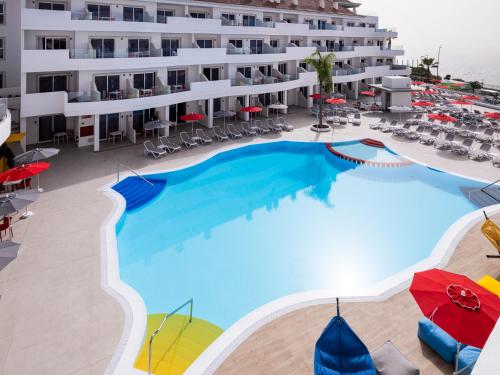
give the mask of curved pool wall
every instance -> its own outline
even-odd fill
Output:
[[[315,201],[327,206],[329,194],[325,189],[328,184],[332,185],[338,175],[347,174],[365,185],[369,181],[378,184],[382,182],[399,183],[408,183],[422,177],[422,173],[432,172],[433,176],[432,181],[428,181],[435,191],[442,191],[461,199],[463,198],[460,192],[452,188],[457,186],[456,181],[466,182],[470,184],[482,184],[469,180],[465,180],[455,176],[451,176],[419,165],[415,165],[405,168],[406,172],[394,169],[388,170],[377,168],[355,166],[349,162],[333,158],[323,144],[314,143],[282,142],[277,142],[268,144],[249,146],[221,153],[193,167],[164,174],[151,175],[157,178],[164,178],[168,176],[168,182],[167,189],[153,203],[138,210],[137,214],[156,206],[162,201],[162,196],[169,193],[169,186],[174,187],[182,184],[205,173],[215,166],[230,162],[235,160],[255,157],[259,158],[271,154],[285,154],[287,158],[287,164],[290,164],[290,159],[295,155],[313,155],[312,164],[304,164],[300,167],[306,170],[318,165],[318,159],[325,163],[323,167],[328,166],[333,168],[338,172],[333,176],[326,174],[315,175],[313,179],[305,181],[301,178],[299,182],[293,181],[298,187],[296,192],[302,193],[305,185],[308,189],[307,199],[312,200],[308,204]],[[268,318],[278,313],[305,305],[330,302],[333,297],[339,295],[375,295],[380,294],[381,289],[375,294],[369,293],[370,289],[348,290],[342,291],[330,285],[325,288],[305,288],[306,291],[288,290],[265,301],[261,301],[247,311],[248,315],[241,319],[244,314],[238,313],[236,318],[222,318],[218,323],[226,328],[230,327],[191,367],[198,370],[209,363],[217,364],[212,361],[214,356],[221,359],[224,351],[219,349],[224,348],[231,349],[230,343],[234,343],[245,336],[245,332],[241,331],[242,327],[247,326],[246,333],[252,330],[252,325],[256,328],[254,324],[249,324],[248,320],[264,322],[262,314]],[[123,267],[123,258],[129,259],[132,263],[141,261],[153,264],[151,257],[163,250],[149,245],[146,250],[141,252],[141,257],[134,253],[119,257],[120,262]],[[273,212],[274,201],[262,207],[262,202],[257,202],[254,207],[250,205],[247,212],[238,212],[238,216],[243,214],[252,216],[253,210],[263,209],[267,212]],[[218,213],[215,218],[216,225],[223,225],[225,215],[231,215],[231,211],[223,206],[222,215]],[[130,219],[125,213],[120,220],[119,231],[123,231]],[[201,228],[193,228],[189,233],[198,232],[209,238],[210,234],[202,224]],[[420,259],[410,258],[408,266],[428,258],[433,246]],[[208,176],[203,180],[212,186],[220,176]],[[450,222],[439,226],[437,239],[456,218]],[[145,300],[149,310],[151,303],[147,293],[140,292],[142,297],[146,296]],[[183,232],[178,237],[173,236],[173,243],[181,243]],[[293,194],[289,194],[288,190],[284,189],[288,198],[279,198],[277,203],[280,204],[280,199],[293,199]],[[384,285],[383,280],[391,280],[395,277],[381,277],[379,285]],[[259,190],[263,196],[275,190]],[[122,270],[121,275],[127,282],[127,272]],[[128,280],[132,285],[141,290],[141,285],[135,285],[134,281]],[[168,311],[169,306],[160,307],[161,312]],[[186,226],[179,232],[189,231],[191,226]],[[256,173],[250,166],[246,166],[249,173]],[[176,217],[182,216],[182,212],[178,212],[171,216]],[[463,216],[463,212],[457,212],[457,218]],[[278,189],[277,197],[284,192]],[[176,251],[187,251],[178,247]],[[323,184],[326,175],[328,183]],[[272,315],[269,311],[269,308],[275,311]],[[467,211],[472,211],[474,207],[469,207]],[[218,356],[212,352],[219,350]],[[348,194],[356,194],[352,190]],[[205,314],[201,307],[201,315]],[[455,180],[455,184],[451,183],[450,180]],[[437,264],[435,257],[433,265]],[[282,307],[277,309],[276,304]],[[283,310],[283,305],[288,307]],[[355,265],[360,266],[359,261]],[[365,189],[370,187],[364,185]],[[193,202],[199,204],[204,202]],[[408,269],[405,264],[404,269]],[[177,304],[177,300],[172,305]],[[237,324],[233,323],[240,320]],[[310,174],[306,175],[311,178]],[[312,189],[308,188],[313,185]],[[135,212],[130,215],[134,216]],[[312,292],[306,290],[313,290]]]

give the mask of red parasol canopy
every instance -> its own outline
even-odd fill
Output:
[[[347,103],[348,102],[344,99],[340,98],[331,98],[326,100],[326,103],[338,105]]]
[[[467,100],[476,101],[483,99],[481,97],[474,95],[465,95],[461,96],[462,101],[463,100]]]
[[[429,95],[438,94],[438,92],[434,90],[430,89],[428,90],[424,90],[420,92],[424,95]]]
[[[185,121],[199,121],[205,118],[205,115],[203,114],[194,113],[190,113],[180,117],[180,120]]]
[[[435,103],[427,101],[419,101],[412,103],[413,106],[422,107],[430,107],[435,106]]]
[[[450,88],[446,85],[436,85],[436,88],[444,89],[448,89]]]
[[[314,93],[308,96],[314,100],[326,99],[330,97],[324,94],[323,95],[319,93]]]
[[[471,345],[478,348],[483,348],[500,315],[500,298],[465,276],[437,269],[432,269],[427,271],[415,273],[411,286],[410,291],[424,315],[462,344]]]
[[[463,106],[464,105],[473,105],[473,103],[465,100],[459,99],[460,100],[455,100],[450,102],[450,104]]]
[[[375,97],[377,95],[374,91],[363,91],[358,94],[366,96]]]
[[[500,112],[495,112],[491,113],[486,113],[485,116],[486,117],[490,119],[493,119],[500,120]]]
[[[421,93],[421,91],[413,91],[412,90],[411,95],[415,96],[416,95],[420,95]]]
[[[426,83],[422,81],[414,81],[410,83],[413,85],[418,85],[416,86],[423,85]]]
[[[247,107],[243,107],[239,110],[242,112],[253,113],[257,113],[262,111],[263,109],[261,107],[255,106],[249,106]]]
[[[436,83],[440,83],[443,81],[439,79],[432,79],[428,82]]]
[[[38,163],[33,163],[19,166],[6,171],[0,174],[0,183],[4,183],[10,181],[16,181],[23,180],[38,174],[44,171],[49,168],[50,164],[45,162],[36,162]]]
[[[431,119],[444,122],[454,122],[452,123],[459,121],[455,118],[444,114],[440,114],[432,113],[434,114],[430,114],[427,116],[430,120]]]
[[[453,83],[452,86],[458,87],[462,87],[465,86],[465,83],[460,83],[461,82],[457,83]]]

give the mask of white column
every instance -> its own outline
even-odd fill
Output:
[[[354,99],[357,100],[358,100],[359,94],[359,81],[355,81],[357,82],[354,82],[353,88],[354,92]]]
[[[95,115],[94,118],[94,152],[99,152],[100,148],[100,139],[99,141],[100,133],[100,120],[99,115]]]
[[[313,100],[314,99],[309,96],[313,94],[314,94],[314,86],[312,85],[310,86],[309,86],[308,90],[307,107],[308,108],[312,108],[314,104]]]
[[[208,128],[212,128],[213,127],[214,113],[214,100],[215,99],[212,98],[208,99],[207,120],[207,126]]]
[[[240,119],[242,119],[244,121],[249,121],[250,117],[249,118],[249,113],[245,112],[240,112]],[[250,96],[248,95],[247,94],[244,98],[244,107],[246,107],[250,105]]]
[[[288,90],[285,90],[283,93],[283,103],[281,103],[288,106]],[[283,112],[285,114],[287,114],[288,110],[286,109],[284,109]]]
[[[158,108],[159,116],[160,121],[163,121],[168,122],[169,120],[169,105]],[[167,136],[168,138],[169,134],[170,127],[160,129],[161,135],[166,136]]]
[[[26,142],[27,134],[27,130],[26,119],[25,117],[21,117],[20,120],[20,131],[21,133],[25,133],[26,135],[20,142],[21,147],[23,151],[26,151],[26,146],[27,140]]]

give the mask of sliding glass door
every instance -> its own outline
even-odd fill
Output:
[[[97,58],[113,58],[114,56],[115,47],[115,43],[114,39],[91,39],[91,45],[93,50],[94,50],[96,59]]]

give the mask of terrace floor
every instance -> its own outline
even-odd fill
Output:
[[[327,142],[369,137],[381,140],[397,152],[439,169],[489,181],[499,178],[499,171],[488,162],[480,163],[457,157],[411,142],[398,140],[389,135],[370,130],[367,125],[379,115],[366,115],[361,127],[337,128],[334,133],[317,134],[308,130],[313,119],[306,111],[292,108],[289,119],[297,128],[294,132],[203,146],[190,151],[183,151],[159,160],[144,157],[142,145],[126,144],[103,148],[104,152],[94,153],[89,148],[79,149],[72,144],[63,145],[59,156],[50,160],[52,167],[41,175],[41,184],[46,190],[30,208],[35,214],[27,220],[14,220],[14,241],[22,244],[18,257],[10,262],[0,259],[0,374],[12,375],[23,374],[70,374],[77,375],[102,374],[107,367],[123,333],[124,315],[119,303],[102,290],[100,226],[112,210],[112,204],[98,189],[116,179],[117,162],[121,162],[142,173],[169,168],[181,167],[201,160],[216,151],[242,145],[277,139]],[[268,324],[245,341],[227,360],[218,371],[222,374],[247,373],[270,373],[274,374],[311,373],[314,342],[334,311],[334,306],[322,306],[297,311]],[[344,304],[342,308],[343,314],[372,350],[389,338],[416,364],[422,368],[424,374],[443,373],[450,368],[433,364],[430,353],[421,347],[415,333],[419,314],[407,293],[403,292],[382,303]],[[449,268],[476,278],[487,272],[499,277],[498,267],[491,269],[496,263],[485,261],[484,254],[489,248],[476,227],[462,240]]]

